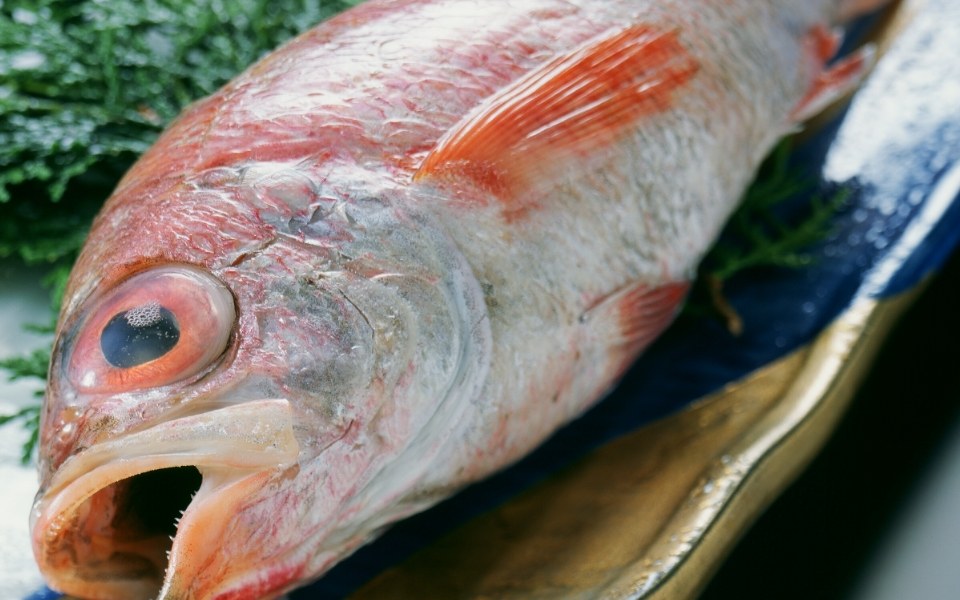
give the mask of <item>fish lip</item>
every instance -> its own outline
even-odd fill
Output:
[[[247,485],[298,464],[299,445],[294,435],[292,407],[286,399],[267,399],[243,403],[158,424],[150,428],[95,445],[66,460],[54,474],[48,486],[39,493],[31,515],[31,528],[34,553],[40,569],[52,587],[70,594],[92,598],[123,598],[156,597],[162,582],[156,574],[166,572],[162,579],[169,580],[171,576],[163,555],[137,555],[137,567],[113,559],[118,553],[111,544],[108,549],[99,547],[95,534],[80,531],[87,521],[88,502],[98,493],[124,480],[152,471],[174,467],[196,467],[205,479],[184,514],[184,519],[197,510],[194,504],[202,504],[231,486]],[[90,562],[95,568],[81,562],[87,552],[112,552]],[[174,546],[182,531],[178,528]]]

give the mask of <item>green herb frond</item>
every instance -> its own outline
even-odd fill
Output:
[[[47,370],[50,359],[50,348],[42,348],[25,355],[0,360],[0,369],[7,371],[9,380],[14,380],[30,378],[36,378],[42,380],[46,380]]]
[[[739,208],[731,219],[729,227],[732,234],[725,237],[709,253],[703,263],[707,274],[721,281],[727,280],[734,275],[747,269],[762,267],[800,268],[811,264],[813,258],[809,251],[812,245],[826,238],[830,233],[832,219],[848,200],[848,191],[842,189],[828,197],[812,193],[814,182],[792,171],[789,163],[791,142],[787,139],[780,143],[761,169],[756,180],[746,192]],[[805,211],[788,219],[783,216],[781,210],[786,202],[802,196],[809,197]]]
[[[789,138],[780,143],[761,168],[756,179],[746,192],[740,206],[731,218],[726,232],[702,261],[697,285],[693,294],[694,300],[684,309],[692,314],[718,313],[724,318],[730,331],[738,335],[744,327],[741,318],[723,295],[724,283],[741,272],[759,268],[802,268],[810,265],[816,260],[810,249],[830,236],[834,218],[847,202],[850,190],[842,189],[827,195],[814,193],[814,181],[796,173],[790,165],[791,142]],[[796,199],[807,198],[802,209],[791,214],[784,210],[788,204],[796,209]]]
[[[788,224],[768,210],[753,211],[745,205],[746,210],[736,216],[736,226],[748,243],[735,246],[721,242],[713,251],[709,274],[723,281],[747,269],[761,267],[801,268],[809,265],[815,260],[809,250],[812,245],[827,238],[831,232],[831,220],[845,204],[850,191],[842,189],[829,197],[814,196],[809,200],[810,212],[797,224]]]
[[[36,350],[28,355],[0,360],[0,368],[7,371],[9,380],[34,378],[45,381],[50,355],[50,350],[46,348]],[[21,451],[21,459],[24,464],[29,463],[38,442],[40,412],[41,406],[39,401],[22,408],[12,414],[0,415],[0,427],[10,424],[19,422],[28,433],[28,437],[23,443]],[[38,398],[43,392],[36,392]]]
[[[11,423],[20,422],[23,428],[29,433],[21,448],[21,461],[25,464],[29,463],[33,455],[37,445],[39,437],[40,402],[25,407],[14,413],[7,415],[0,415],[0,428]]]

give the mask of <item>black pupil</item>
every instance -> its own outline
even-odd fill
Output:
[[[112,366],[120,368],[128,368],[140,365],[161,357],[174,348],[180,337],[179,325],[172,312],[156,303],[149,303],[115,315],[104,328],[101,334],[100,347],[105,358]]]

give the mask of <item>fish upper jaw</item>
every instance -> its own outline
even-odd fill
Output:
[[[288,400],[274,399],[247,402],[158,424],[152,428],[92,446],[64,462],[38,497],[31,516],[33,547],[39,566],[52,588],[83,598],[155,598],[162,587],[161,598],[179,599],[209,597],[221,583],[214,579],[222,569],[212,568],[219,558],[218,536],[229,527],[234,516],[268,481],[298,467],[299,446],[294,434],[292,410]],[[177,517],[168,513],[183,506],[163,504],[164,496],[196,490],[178,524],[172,546],[169,538]],[[179,489],[185,477],[190,489]],[[157,523],[157,518],[175,521]]]

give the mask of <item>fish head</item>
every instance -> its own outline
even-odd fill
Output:
[[[316,568],[316,561],[330,563],[367,536],[364,526],[346,527],[360,481],[382,466],[367,453],[353,451],[358,435],[367,435],[402,381],[408,360],[404,312],[394,290],[374,281],[385,271],[373,267],[374,259],[349,256],[349,240],[333,243],[336,215],[317,223],[318,204],[295,215],[270,213],[254,203],[237,209],[235,190],[215,198],[179,198],[176,220],[157,210],[158,222],[144,228],[121,203],[110,203],[99,220],[71,279],[57,336],[41,422],[41,486],[32,516],[33,544],[38,563],[52,587],[80,597],[105,598],[271,597]],[[227,223],[209,211],[236,212]],[[264,233],[239,239],[238,227]],[[357,219],[343,214],[345,225]]]

